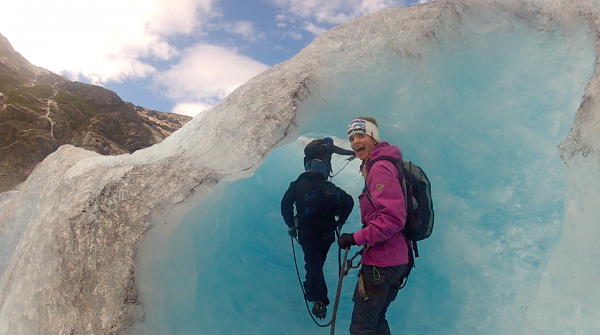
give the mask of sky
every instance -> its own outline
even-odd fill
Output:
[[[384,9],[409,6],[426,0],[102,0],[0,0],[0,31],[22,55],[32,63],[73,80],[103,86],[116,92],[122,99],[143,107],[193,116],[213,106],[242,84],[272,66],[290,59],[321,33],[340,24]]]

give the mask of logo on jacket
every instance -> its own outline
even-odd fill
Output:
[[[380,193],[384,190],[382,189],[386,186],[383,184],[377,184],[376,187],[376,188]]]

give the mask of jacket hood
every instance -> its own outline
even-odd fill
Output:
[[[383,157],[390,157],[396,159],[403,159],[403,155],[400,149],[395,145],[390,145],[387,141],[383,141],[376,145],[369,157],[368,161],[372,161],[378,158]],[[364,161],[361,165],[361,172],[364,166]]]
[[[297,181],[305,179],[308,180],[326,180],[325,176],[321,173],[313,171],[307,171],[303,173],[298,177]]]

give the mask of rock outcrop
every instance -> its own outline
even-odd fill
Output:
[[[115,93],[102,87],[71,81],[66,78],[31,64],[13,48],[7,39],[0,34],[0,192],[6,191],[25,180],[37,164],[61,145],[70,144],[106,155],[114,155],[133,152],[160,142],[191,119],[187,116],[160,112],[133,105],[124,101]]]

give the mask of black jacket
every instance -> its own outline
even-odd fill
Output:
[[[294,203],[296,206],[296,212],[302,212],[304,208],[298,208],[305,194],[309,191],[315,189],[322,183],[330,183],[337,189],[340,195],[341,208],[341,212],[337,221],[334,216],[317,218],[299,218],[299,228],[308,228],[315,226],[326,229],[334,230],[336,226],[344,224],[351,213],[354,205],[353,198],[340,188],[327,181],[324,176],[320,173],[312,171],[308,171],[301,174],[296,181],[292,182],[283,197],[281,203],[281,213],[286,224],[292,228],[294,225]]]
[[[318,159],[324,162],[328,168],[329,172],[332,172],[331,162],[332,154],[346,155],[351,156],[355,155],[354,151],[341,148],[334,145],[325,145],[322,139],[317,139],[312,141],[305,147],[304,152],[304,167],[310,161],[314,159]]]

